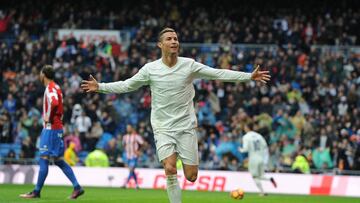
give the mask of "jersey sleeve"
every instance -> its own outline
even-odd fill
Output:
[[[240,152],[244,153],[249,151],[249,142],[247,136],[245,136],[247,135],[243,136],[242,143],[242,147],[240,148]]]
[[[251,78],[251,73],[247,73],[239,71],[235,71],[224,69],[220,69],[212,68],[201,63],[195,61],[192,65],[192,70],[194,74],[195,78],[207,79],[212,80],[219,80],[229,82],[245,82],[250,80]]]
[[[48,108],[50,108],[46,111],[49,112],[48,115],[49,121],[53,121],[52,120],[55,114],[55,109],[59,104],[59,97],[55,88],[51,87],[53,88],[49,88],[49,91],[47,95],[46,93],[48,104]]]
[[[141,145],[145,143],[144,142],[143,138],[139,135],[137,135],[136,138],[137,143]]]
[[[48,96],[48,100],[49,100],[51,105],[51,109],[56,108],[54,107],[58,106],[59,102],[58,96],[56,91],[52,90],[53,91],[49,92]]]
[[[109,83],[100,83],[99,86],[99,92],[104,93],[117,93],[119,94],[134,91],[143,86],[149,84],[149,74],[147,70],[146,66],[145,66],[139,70],[134,76],[124,81],[113,82]]]

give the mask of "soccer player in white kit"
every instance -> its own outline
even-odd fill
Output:
[[[178,56],[180,46],[177,35],[174,29],[166,28],[159,33],[157,46],[161,49],[162,55],[160,59],[146,64],[132,77],[124,81],[108,83],[99,83],[90,74],[90,80],[84,80],[81,85],[82,89],[87,92],[118,93],[123,93],[133,91],[145,85],[149,85],[152,93],[152,99],[151,122],[153,129],[158,158],[162,163],[166,173],[168,197],[171,203],[177,203],[181,202],[181,190],[177,178],[177,168],[176,168],[177,156],[183,162],[183,169],[186,179],[192,182],[196,181],[198,172],[198,144],[196,132],[197,122],[193,101],[195,93],[193,82],[194,79],[199,78],[232,82],[244,82],[252,80],[259,81],[265,83],[270,79],[269,71],[260,71],[258,66],[252,73],[247,73],[221,69],[215,69],[197,62],[192,59]]]
[[[260,196],[266,195],[261,184],[261,180],[271,181],[271,182],[276,189],[277,185],[275,181],[272,177],[268,178],[264,176],[265,170],[265,164],[269,156],[268,151],[268,147],[266,142],[262,135],[254,131],[253,130],[253,122],[248,124],[244,125],[244,130],[246,133],[242,138],[242,147],[238,148],[241,153],[248,152],[248,157],[249,161],[248,165],[248,169],[252,176],[257,186],[260,191]]]

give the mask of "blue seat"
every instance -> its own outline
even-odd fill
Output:
[[[86,158],[89,153],[88,151],[82,151],[78,153],[78,155],[80,162],[83,162],[84,163]]]
[[[13,144],[5,143],[1,143],[0,146],[0,157],[6,157],[10,150],[14,150],[14,151],[16,155],[16,157],[19,157],[21,152],[21,145],[19,144]]]

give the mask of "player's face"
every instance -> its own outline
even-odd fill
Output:
[[[162,35],[161,40],[158,44],[158,45],[161,49],[163,53],[170,54],[177,54],[179,50],[179,43],[178,38],[176,32],[167,32]]]
[[[132,126],[131,125],[127,125],[127,133],[130,133],[128,134],[132,133]]]
[[[44,77],[45,77],[43,73],[44,72],[40,72],[39,78],[41,83],[44,84]]]

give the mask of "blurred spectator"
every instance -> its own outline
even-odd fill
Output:
[[[85,111],[82,111],[80,115],[76,117],[75,122],[75,129],[79,134],[80,141],[84,150],[88,150],[88,148],[86,138],[89,137],[89,133],[92,125],[90,118],[86,115]]]
[[[331,152],[332,142],[333,144],[333,142],[329,136],[327,136],[324,128],[321,128],[320,132],[320,136],[317,138],[316,139],[314,145],[315,147],[319,147],[321,149],[326,149],[326,148],[330,149]]]
[[[221,138],[219,145],[216,147],[215,151],[216,155],[220,157],[224,157],[224,155],[229,153],[229,155],[231,155],[242,161],[243,158],[241,153],[237,150],[238,147],[236,143],[229,137],[231,135],[223,135]],[[223,162],[224,162],[223,164],[227,166],[229,160],[225,160],[224,158]],[[225,167],[224,165],[223,167]]]
[[[15,113],[16,109],[16,100],[14,99],[12,94],[8,94],[7,98],[4,102],[3,104],[6,110],[12,115]]]
[[[76,152],[80,152],[83,148],[82,148],[78,133],[77,132],[76,130],[74,133],[72,133],[66,132],[66,134],[64,138],[64,145],[65,149],[69,147],[70,143],[73,143],[75,145],[74,148],[74,149]]]
[[[5,15],[3,11],[1,9],[0,11],[0,34],[7,31],[8,30],[8,26],[10,21],[15,13],[15,11],[13,10],[8,13],[10,14]]]
[[[78,163],[79,159],[75,151],[75,143],[71,142],[70,143],[67,149],[65,150],[64,154],[64,158],[65,162],[67,162],[70,166],[74,166]]]
[[[35,157],[35,153],[36,149],[35,144],[37,142],[32,142],[30,138],[31,137],[26,137],[22,140],[21,151],[20,158],[33,158]]]
[[[100,120],[102,127],[104,131],[105,132],[110,133],[112,135],[116,134],[115,133],[115,125],[116,125],[112,118],[109,114],[109,113],[105,111],[106,112],[102,112],[102,114],[100,118]]]
[[[333,162],[332,162],[329,149],[321,149],[320,147],[314,150],[313,151],[312,159],[316,168],[325,170],[333,167]]]
[[[151,100],[148,87],[134,93],[123,95],[85,95],[77,87],[83,78],[88,78],[90,73],[99,72],[95,77],[100,81],[111,81],[124,80],[132,76],[147,62],[158,58],[160,52],[144,42],[156,42],[156,33],[165,26],[172,26],[178,31],[181,42],[202,43],[182,45],[181,55],[194,58],[214,67],[246,71],[251,71],[255,63],[271,71],[272,81],[265,87],[255,83],[241,84],[230,84],[217,81],[195,80],[196,96],[194,101],[199,119],[199,151],[201,168],[216,169],[221,165],[227,169],[245,166],[240,157],[231,153],[231,148],[239,143],[244,123],[257,121],[259,129],[269,143],[270,151],[269,169],[276,171],[291,166],[296,159],[296,151],[305,148],[310,167],[348,170],[359,169],[359,141],[355,141],[360,127],[360,71],[359,49],[360,39],[358,28],[359,2],[355,0],[343,1],[341,6],[335,1],[306,1],[300,6],[287,1],[256,2],[226,1],[216,9],[206,1],[200,0],[196,3],[186,0],[175,6],[161,2],[150,3],[144,0],[123,3],[121,8],[114,8],[106,3],[99,5],[96,1],[72,2],[45,2],[36,0],[19,4],[7,0],[0,16],[0,28],[6,20],[6,31],[0,34],[0,142],[24,145],[24,151],[30,151],[27,147],[35,144],[41,130],[40,119],[43,88],[37,80],[38,72],[44,63],[52,63],[57,70],[56,77],[67,98],[64,102],[65,146],[71,140],[76,144],[75,151],[81,152],[81,143],[91,152],[97,146],[106,147],[110,159],[120,162],[116,154],[119,149],[118,140],[110,142],[116,135],[125,133],[126,124],[139,125],[139,133],[152,146],[145,150],[141,158],[145,167],[160,165],[153,162],[156,158],[151,128],[149,120]],[[131,37],[129,46],[105,40],[87,43],[72,36],[60,39],[57,33],[49,32],[50,28],[127,30]],[[84,111],[92,123],[86,126],[87,130],[81,130],[75,121]],[[96,13],[96,21],[89,17],[89,13]],[[80,145],[78,134],[85,132]],[[69,17],[67,10],[77,14]],[[161,19],[174,19],[167,22]],[[158,13],[160,9],[168,12]],[[152,5],[158,9],[150,9]],[[279,7],[285,8],[277,12]]]
[[[81,115],[83,111],[83,110],[80,104],[76,104],[73,106],[71,118],[71,123],[74,124],[75,124],[77,117],[81,116]]]
[[[293,163],[291,167],[294,173],[298,173],[309,174],[310,172],[310,167],[308,162],[305,156],[301,154],[300,154],[298,155],[297,155],[294,162]]]
[[[9,151],[5,158],[4,164],[17,164],[17,160],[15,151],[13,150],[9,150]]]
[[[4,114],[0,115],[0,133],[1,131],[0,138],[0,143],[11,143],[15,140],[14,139],[12,135],[12,130],[13,126],[10,119],[10,115],[6,113],[7,114]]]
[[[353,169],[356,170],[360,170],[360,143],[359,145],[360,140],[358,137],[358,142],[354,156],[354,164]]]
[[[89,153],[85,160],[85,166],[90,167],[109,167],[109,161],[108,157],[104,151],[100,149],[95,149],[95,150]]]
[[[86,144],[88,148],[88,151],[93,151],[95,148],[96,144],[103,133],[103,130],[100,124],[100,122],[95,122],[91,129],[91,131],[86,138]]]
[[[338,167],[341,171],[344,170],[349,170],[350,168],[350,159],[353,157],[349,156],[352,152],[351,153],[351,148],[349,145],[348,141],[345,139],[343,139],[339,144],[338,142],[338,147],[339,153],[338,151],[337,161]]]

